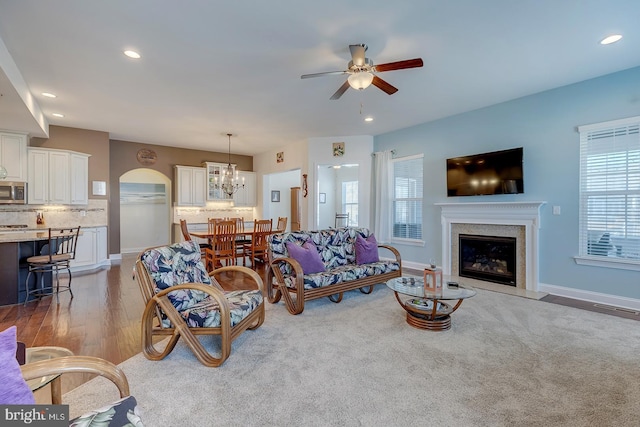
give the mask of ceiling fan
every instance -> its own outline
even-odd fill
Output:
[[[352,59],[348,62],[347,70],[341,71],[333,71],[301,75],[302,79],[317,77],[328,75],[349,74],[348,78],[338,90],[331,96],[330,100],[338,100],[346,91],[350,87],[361,90],[366,88],[372,84],[388,94],[391,95],[398,91],[398,89],[376,75],[375,73],[402,69],[423,67],[423,60],[418,58],[376,65],[370,59],[365,57],[365,53],[369,47],[365,44],[349,45]]]

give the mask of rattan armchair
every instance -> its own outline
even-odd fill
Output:
[[[230,266],[219,268],[208,274],[200,258],[199,247],[193,242],[184,242],[171,245],[147,249],[138,258],[135,269],[137,280],[143,296],[145,307],[142,317],[142,352],[149,360],[161,360],[171,352],[181,336],[200,362],[206,366],[219,367],[231,355],[231,342],[247,329],[255,329],[262,325],[264,318],[263,283],[259,275],[250,269],[242,266]],[[255,289],[228,291],[223,290],[215,278],[223,273],[239,274],[247,277]],[[211,355],[198,339],[198,335],[219,335],[221,339],[219,355]],[[160,351],[154,345],[154,338],[168,336],[169,340]]]

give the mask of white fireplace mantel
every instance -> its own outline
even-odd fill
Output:
[[[490,202],[468,203],[436,203],[441,209],[442,239],[442,267],[445,274],[451,274],[452,252],[452,233],[451,224],[467,224],[519,225],[525,227],[525,245],[526,267],[525,275],[526,289],[532,291],[538,291],[538,267],[539,251],[538,237],[540,225],[540,209],[547,202],[541,201],[533,202]]]

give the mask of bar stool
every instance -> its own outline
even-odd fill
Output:
[[[75,257],[77,241],[81,226],[75,228],[48,228],[48,243],[43,246],[39,255],[34,256],[27,258],[28,268],[28,272],[26,280],[26,291],[25,306],[31,295],[39,297],[55,294],[59,304],[59,292],[64,291],[69,291],[72,299],[73,295],[71,288],[71,283],[72,277],[70,269],[70,263]],[[59,270],[67,270],[69,278],[68,285],[60,285],[59,274]],[[29,280],[32,273],[40,276],[39,287],[37,285],[37,280],[35,289],[29,289]],[[47,274],[55,275],[55,289],[53,282],[53,276],[50,286],[45,286],[44,279]]]

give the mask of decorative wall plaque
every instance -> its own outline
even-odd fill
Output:
[[[284,162],[284,152],[278,152],[276,157],[277,161],[277,163],[281,163]]]
[[[155,164],[155,163],[157,159],[157,155],[155,151],[148,149],[140,149],[137,153],[137,161],[141,164],[147,166]]]
[[[343,156],[345,152],[345,146],[344,142],[337,142],[333,143],[333,156],[338,157]]]

